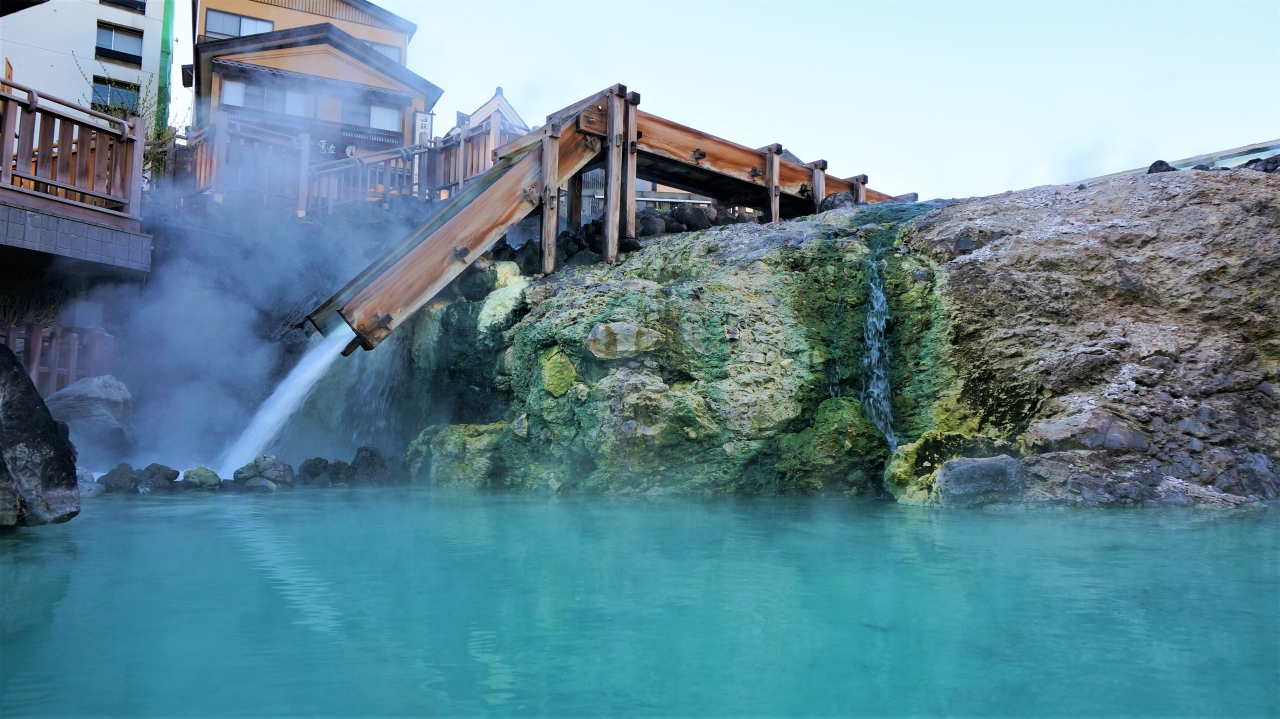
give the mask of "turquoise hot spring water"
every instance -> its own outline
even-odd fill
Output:
[[[872,501],[768,498],[695,500],[465,493],[406,487],[248,495],[109,496],[85,502],[83,514],[68,524],[0,534],[0,716],[463,716],[1276,716],[1280,710],[1280,514],[1274,507],[1248,511],[954,510],[913,508]]]

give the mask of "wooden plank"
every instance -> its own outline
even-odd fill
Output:
[[[87,189],[92,189],[91,161],[92,155],[92,138],[94,133],[88,125],[79,125],[77,131],[75,152],[76,158],[76,168],[75,185],[80,188]]]
[[[491,157],[492,151],[496,150],[501,144],[501,118],[499,114],[495,113],[489,117],[489,139],[488,146],[491,152],[486,154],[480,158],[482,161],[482,170],[486,170],[493,166],[497,161],[497,157]]]
[[[42,179],[52,179],[53,171],[52,163],[55,126],[55,118],[44,112],[39,112],[39,137],[36,161],[36,168],[33,174]]]
[[[707,169],[749,183],[764,187],[762,155],[758,150],[731,142],[642,111],[637,111],[638,139],[637,143],[639,151]]]
[[[542,274],[549,274],[555,271],[556,253],[556,245],[559,221],[559,178],[558,158],[559,146],[558,137],[545,137],[541,144],[541,176],[540,181],[542,212],[541,234],[542,240]]]
[[[17,137],[17,147],[15,159],[15,168],[25,172],[30,172],[35,134],[35,113],[27,109],[20,113]]]
[[[73,152],[75,124],[64,120],[59,123],[58,134],[59,138],[58,143],[56,161],[56,175],[55,179],[68,184],[72,183],[72,172],[71,174]]]
[[[586,106],[578,115],[576,120],[579,131],[604,137],[608,135],[608,114],[611,101],[608,97]]]
[[[606,157],[606,172],[604,210],[603,260],[608,264],[613,264],[616,260],[620,226],[619,222],[621,205],[623,145],[625,102],[623,96],[613,95],[608,100],[608,127]]]
[[[583,190],[583,182],[582,173],[578,172],[571,176],[568,182],[568,209],[567,226],[570,231],[577,231],[581,229]]]
[[[520,153],[541,143],[542,139],[549,136],[560,137],[560,122],[552,122],[538,129],[510,141],[496,148],[493,152],[494,162]]]
[[[6,99],[3,103],[3,114],[0,118],[0,186],[8,187],[12,182],[12,172],[13,168],[12,155],[14,151],[14,137],[17,130],[19,115],[23,113],[21,107],[16,101]]]
[[[133,130],[133,137],[126,146],[130,150],[123,159],[129,164],[121,170],[121,176],[127,186],[121,188],[121,196],[128,200],[128,214],[140,218],[142,209],[142,183],[144,167],[145,131],[143,125],[143,118],[134,116],[129,119]]]
[[[612,86],[548,115],[546,119],[548,123],[557,120],[565,120],[572,116],[577,114],[589,105],[615,95],[625,95],[627,91],[626,85],[616,84]]]
[[[637,122],[636,113],[640,98],[639,93],[627,93],[625,107],[626,116],[625,121],[624,146],[623,156],[624,160],[622,180],[622,226],[623,236],[632,239],[636,238],[636,196]]]

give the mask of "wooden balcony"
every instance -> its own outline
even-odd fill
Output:
[[[140,118],[119,119],[6,80],[0,86],[0,197],[0,244],[145,272],[150,269],[150,238],[140,232],[144,131]]]
[[[251,125],[278,133],[295,137],[306,134],[315,139],[325,138],[328,143],[340,147],[353,145],[362,149],[372,149],[376,150],[398,148],[404,145],[404,137],[401,131],[385,130],[255,109],[222,105],[221,110],[226,112],[230,121],[246,125]]]

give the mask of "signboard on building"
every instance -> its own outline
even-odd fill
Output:
[[[433,129],[432,126],[433,115],[430,113],[414,112],[414,132],[412,140],[416,144],[424,135],[428,141],[432,138]]]

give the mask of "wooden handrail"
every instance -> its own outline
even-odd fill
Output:
[[[61,114],[56,108],[43,108],[39,107],[39,101],[43,99],[60,104],[92,117],[120,124],[121,128],[118,132],[121,136],[127,135],[130,125],[129,121],[76,104],[48,94],[41,94],[32,88],[16,83],[11,80],[4,80],[1,84],[6,87],[22,90],[28,94],[28,98],[25,102],[17,96],[4,92],[0,93],[6,98],[13,100],[28,107],[28,112],[38,109]],[[77,118],[68,117],[72,121],[81,121]]]

